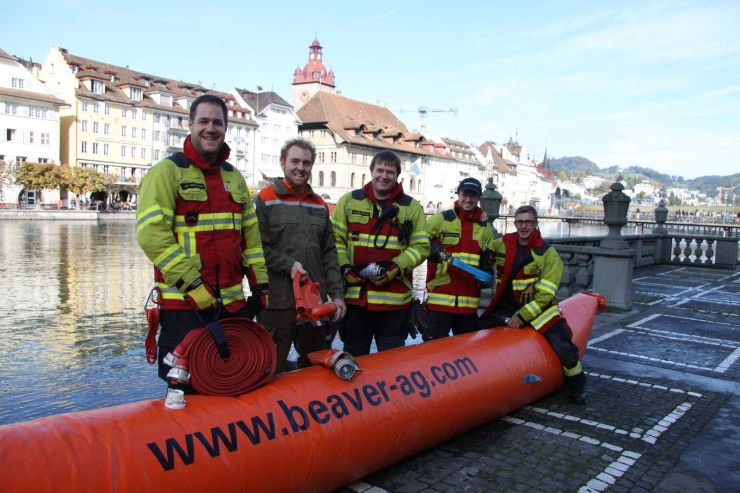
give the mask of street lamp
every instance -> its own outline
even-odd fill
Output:
[[[480,198],[481,207],[488,217],[489,226],[493,229],[494,233],[496,233],[495,227],[493,227],[493,222],[500,216],[500,207],[503,197],[497,190],[492,177],[489,177],[485,189]]]

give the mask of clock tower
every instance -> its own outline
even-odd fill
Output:
[[[293,89],[293,104],[296,111],[301,107],[315,94],[319,91],[324,91],[335,92],[335,76],[333,70],[327,71],[322,59],[323,57],[322,50],[323,48],[318,40],[314,40],[309,47],[309,55],[308,62],[303,69],[297,67],[294,72]]]

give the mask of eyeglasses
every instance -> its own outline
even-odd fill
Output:
[[[535,220],[515,220],[514,223],[517,226],[530,226],[535,224],[538,222]]]

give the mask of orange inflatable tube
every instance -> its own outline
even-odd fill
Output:
[[[188,396],[185,410],[166,409],[161,399],[84,412],[53,416],[0,427],[0,492],[64,492],[139,491],[226,492],[328,492],[536,400],[558,389],[563,383],[558,360],[543,337],[532,330],[498,329],[471,333],[357,358],[362,369],[352,381],[341,380],[324,367],[314,367],[278,376],[273,382],[240,397]],[[560,304],[582,352],[589,335],[599,300],[583,293]]]

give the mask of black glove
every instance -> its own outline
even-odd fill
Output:
[[[485,271],[492,272],[495,267],[495,261],[496,255],[494,251],[489,249],[487,249],[480,253],[480,269]]]
[[[247,313],[248,318],[252,318],[268,306],[268,296],[270,292],[269,284],[265,283],[261,283],[254,286],[251,294],[246,301]]]
[[[403,243],[407,243],[411,236],[413,225],[412,221],[410,219],[406,219],[399,227],[398,238],[399,242]]]
[[[431,242],[431,248],[430,253],[427,259],[432,262],[438,263],[444,261],[444,253],[446,253],[441,244],[437,242]]]

